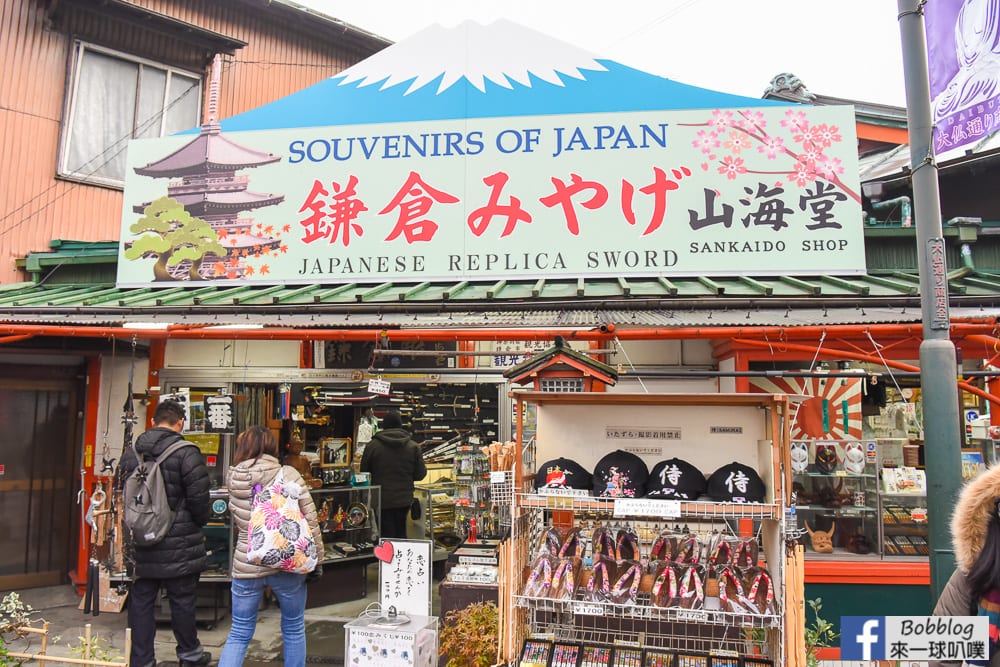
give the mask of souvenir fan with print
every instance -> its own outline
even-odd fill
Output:
[[[806,473],[809,463],[808,443],[804,442],[792,442],[790,455],[791,459],[791,465],[793,473]]]

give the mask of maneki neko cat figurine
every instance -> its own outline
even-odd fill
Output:
[[[811,528],[806,521],[805,526],[811,540],[813,550],[818,553],[833,553],[833,544],[832,539],[836,527],[834,523],[828,531]]]

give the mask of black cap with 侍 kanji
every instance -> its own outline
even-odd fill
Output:
[[[646,496],[652,498],[691,500],[696,499],[706,491],[706,480],[704,474],[689,462],[676,458],[672,458],[658,463],[651,469],[647,485],[647,491]]]
[[[536,474],[536,488],[569,488],[590,490],[592,483],[592,476],[579,463],[567,458],[556,458],[540,465]]]
[[[648,468],[644,461],[636,455],[622,450],[616,450],[602,457],[595,467],[593,477],[593,492],[595,496],[614,497],[642,497],[645,493],[648,476]]]
[[[747,503],[763,502],[766,494],[766,489],[764,484],[756,470],[749,466],[735,462],[720,467],[709,477],[707,485],[708,494],[712,499],[717,501]]]

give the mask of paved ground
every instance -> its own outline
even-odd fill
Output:
[[[49,647],[49,655],[71,656],[70,646],[79,645],[86,624],[90,623],[92,632],[107,642],[123,656],[127,613],[101,613],[99,617],[86,616],[78,608],[80,601],[72,585],[58,586],[18,591],[23,600],[35,609],[33,618],[50,622],[50,637],[59,636],[59,641]],[[373,563],[368,570],[368,597],[355,601],[307,609],[306,626],[308,661],[312,664],[343,664],[344,646],[343,624],[355,618],[371,603],[377,600],[378,568]],[[249,648],[246,667],[278,666],[282,664],[282,642],[279,624],[281,612],[272,604],[260,612],[255,637]],[[228,633],[230,621],[227,614],[216,623],[202,626],[198,634],[206,649],[212,653],[214,662],[218,658]],[[175,645],[168,623],[158,626],[156,652],[161,665],[174,665]],[[29,652],[21,641],[10,646],[10,650]],[[434,588],[434,614],[438,613],[439,604],[436,584]],[[37,638],[31,646],[37,651]],[[228,600],[228,588],[223,595]]]

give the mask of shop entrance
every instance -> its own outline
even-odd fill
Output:
[[[0,497],[0,530],[8,542],[0,553],[0,590],[55,585],[66,581],[67,574],[75,565],[77,526],[82,518],[74,497],[76,472],[80,465],[81,421],[79,417],[80,373],[77,369],[52,366],[0,365]]]

